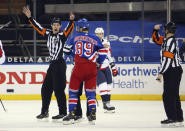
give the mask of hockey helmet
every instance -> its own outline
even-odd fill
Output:
[[[176,24],[173,22],[168,22],[164,27],[164,31],[167,30],[168,30],[168,33],[173,33],[174,34],[176,32],[177,28]]]
[[[97,27],[95,30],[95,34],[100,34],[100,33],[104,34],[104,29],[101,27]]]
[[[55,23],[59,23],[61,26],[61,22],[60,18],[54,17],[52,20],[51,24]]]
[[[83,19],[78,20],[77,24],[78,30],[79,28],[88,29],[89,28],[89,24],[87,19],[85,18],[81,18]]]

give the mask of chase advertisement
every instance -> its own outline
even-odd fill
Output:
[[[162,24],[163,27],[165,23],[144,22],[144,43],[142,43],[142,22],[140,21],[110,21],[110,29],[109,38],[111,45],[112,53],[112,57],[114,58],[116,63],[132,63],[153,62],[158,62],[160,61],[160,57],[159,52],[161,47],[152,42],[152,35],[153,29],[155,24]],[[93,34],[96,27],[103,27],[105,31],[105,37],[107,37],[107,23],[104,21],[91,21],[90,23],[89,21],[90,27],[89,31]],[[179,25],[177,25],[177,29],[176,36],[179,47],[181,47],[183,38],[185,38],[185,34],[184,29],[185,31],[185,26]],[[71,60],[70,57],[66,56],[66,60],[70,63]],[[164,35],[162,27],[159,34]],[[76,33],[75,31],[73,35],[77,34]]]

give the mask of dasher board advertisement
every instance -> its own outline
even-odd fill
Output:
[[[163,90],[163,84],[158,82],[155,80],[158,74],[159,70],[159,64],[117,64],[118,68],[118,76],[113,78],[112,91],[112,95],[114,99],[127,99],[128,96],[131,100],[131,98],[137,96],[147,95],[148,96],[161,95]],[[21,94],[22,96],[23,94],[22,99],[24,99],[24,97],[29,97],[31,100],[34,95],[40,96],[37,98],[40,99],[41,87],[46,74],[46,72],[48,68],[48,64],[40,64],[34,65],[35,64],[28,65],[30,64],[26,65],[1,65],[0,68],[0,96],[5,95],[8,100],[8,96],[10,96],[16,99],[16,95],[20,97]],[[68,94],[68,90],[71,71],[72,71],[73,65],[67,65],[67,81],[66,94]],[[183,74],[181,83],[180,88],[180,94],[185,97],[185,74]],[[185,64],[181,65],[185,71]],[[97,94],[99,94],[98,87],[97,89]]]

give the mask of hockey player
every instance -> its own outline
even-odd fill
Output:
[[[164,27],[164,29],[165,37],[159,35],[159,30],[161,25],[155,25],[154,28],[152,38],[155,43],[161,46],[160,54],[161,60],[161,65],[159,73],[157,79],[160,83],[162,80],[162,76],[163,78],[163,90],[164,88],[163,95],[163,103],[167,118],[166,120],[161,121],[161,125],[165,127],[174,127],[183,126],[183,120],[184,122],[183,116],[183,112],[181,107],[181,103],[179,93],[179,88],[183,70],[182,69],[180,62],[178,45],[175,38],[176,28],[177,30],[176,24],[172,22],[168,22]]]
[[[100,92],[100,95],[102,99],[103,105],[103,109],[104,107],[105,112],[115,112],[115,107],[110,105],[111,92],[112,80],[112,74],[114,77],[118,75],[118,71],[112,58],[111,57],[111,53],[110,42],[106,39],[104,37],[104,31],[102,27],[99,27],[95,29],[95,33],[101,40],[104,45],[105,43],[109,45],[108,49],[108,53],[106,58],[103,62],[98,69],[97,78],[97,85]],[[111,71],[112,69],[112,73],[111,75]],[[110,68],[111,66],[111,70]]]
[[[0,41],[0,64],[3,64],[5,61],[5,52],[4,52],[1,40]]]
[[[89,24],[88,23],[87,19],[83,18],[84,19],[81,19],[77,22],[78,34],[72,38],[69,44],[65,49],[72,49],[72,52],[75,54],[74,59],[74,66],[73,71],[71,75],[69,87],[69,113],[63,120],[63,124],[70,124],[74,123],[77,103],[78,100],[77,95],[79,91],[80,85],[83,81],[88,104],[89,114],[88,118],[89,122],[93,123],[93,125],[96,118],[96,89],[96,82],[97,74],[96,59],[98,55],[99,59],[100,65],[106,56],[107,50],[100,48],[103,48],[102,42],[100,40],[97,36],[88,33]]]

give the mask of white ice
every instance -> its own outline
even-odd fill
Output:
[[[103,112],[102,105],[101,101],[99,101],[99,107],[97,107],[97,119],[95,125],[89,125],[87,120],[80,123],[75,124],[71,125],[64,125],[61,123],[56,123],[51,121],[51,116],[58,114],[58,110],[57,106],[56,101],[51,101],[49,115],[50,113],[49,122],[40,122],[34,117],[40,113],[41,101],[3,101],[4,105],[8,111],[4,112],[2,107],[0,103],[0,131],[185,131],[185,128],[161,128],[160,121],[166,118],[165,113],[163,107],[162,101],[120,101],[114,100],[110,103],[116,107],[116,113],[112,114],[108,114]],[[82,101],[83,113],[85,118],[86,106],[86,101]],[[182,107],[185,112],[185,102],[182,102]]]

